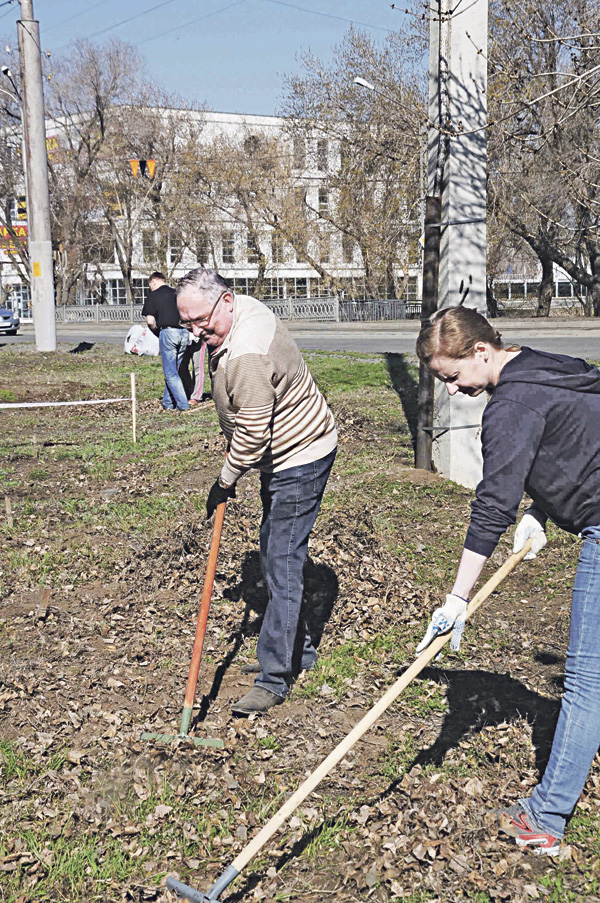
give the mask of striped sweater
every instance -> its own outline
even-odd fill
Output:
[[[250,468],[273,472],[316,461],[333,451],[338,442],[333,415],[312,377],[294,341],[281,321],[261,302],[251,297],[235,294],[232,326],[222,346],[211,355],[210,368],[213,396],[222,430],[229,443],[229,453],[221,473],[224,484],[231,484]]]

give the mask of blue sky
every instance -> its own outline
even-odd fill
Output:
[[[272,114],[276,112],[281,95],[282,75],[298,71],[297,54],[309,49],[322,59],[330,59],[332,46],[340,42],[352,22],[363,27],[375,38],[384,38],[387,32],[402,27],[404,14],[391,9],[390,0],[270,0],[99,0],[33,0],[35,17],[40,21],[42,50],[57,54],[64,51],[71,40],[84,37],[101,43],[114,36],[136,45],[146,61],[150,77],[167,90],[207,105],[216,111]],[[0,6],[0,36],[16,47],[16,22],[20,15],[18,1]]]

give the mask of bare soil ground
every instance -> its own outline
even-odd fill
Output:
[[[464,535],[472,493],[410,466],[415,371],[402,356],[306,355],[310,366],[333,404],[341,439],[339,454],[313,538],[306,570],[306,605],[321,652],[318,668],[299,677],[285,703],[263,718],[233,719],[229,706],[253,684],[239,667],[252,660],[265,601],[257,555],[260,508],[257,477],[249,474],[227,510],[195,710],[193,734],[225,741],[222,749],[140,741],[143,730],[177,734],[210,535],[202,514],[206,492],[218,472],[224,448],[210,402],[186,418],[160,412],[161,375],[158,360],[124,358],[115,348],[96,346],[80,354],[38,355],[26,350],[0,349],[0,400],[61,400],[128,395],[130,368],[137,373],[139,397],[139,444],[132,445],[128,406],[0,411],[0,472],[11,513],[1,518],[0,607],[0,900],[5,903],[172,900],[163,883],[169,873],[205,891],[273,812],[344,736],[410,662],[430,612],[449,586]],[[569,592],[578,552],[577,540],[551,531],[549,545],[536,561],[519,566],[469,626],[460,655],[448,654],[421,675],[223,895],[224,901],[436,901],[594,901],[598,899],[600,769],[595,765],[556,862],[525,854],[498,835],[488,812],[529,792],[544,768],[557,711],[568,628]],[[507,536],[487,569],[488,576],[511,551]]]

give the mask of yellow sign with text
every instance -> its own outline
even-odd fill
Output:
[[[0,226],[0,250],[8,250],[13,252],[17,249],[17,244],[24,244],[27,239],[27,226],[22,224],[20,225],[14,224],[10,232],[6,226]]]
[[[36,277],[41,277],[41,263],[39,262],[33,262],[33,276]]]

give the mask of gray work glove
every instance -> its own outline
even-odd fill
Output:
[[[464,629],[467,609],[467,601],[459,596],[448,594],[444,605],[434,611],[426,632],[416,649],[416,653],[419,654],[426,649],[435,637],[452,629],[451,647],[452,651],[458,651]]]
[[[513,545],[513,554],[521,551],[530,537],[532,541],[531,551],[527,553],[524,560],[529,560],[534,559],[547,543],[547,539],[543,524],[533,512],[531,508],[524,514],[515,531]]]

